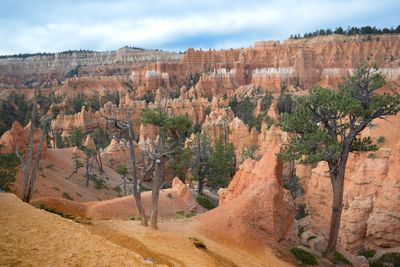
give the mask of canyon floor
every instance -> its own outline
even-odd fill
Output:
[[[12,266],[151,266],[291,266],[292,264],[285,261],[271,248],[267,247],[256,253],[243,250],[221,240],[213,240],[202,235],[198,231],[195,222],[191,219],[176,219],[162,220],[159,225],[159,231],[140,226],[138,221],[128,220],[94,220],[87,224],[82,224],[36,208],[22,202],[14,194],[0,193],[0,265]],[[206,245],[208,249],[199,249],[194,246],[190,237],[200,238]]]

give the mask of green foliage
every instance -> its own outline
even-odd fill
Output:
[[[122,176],[124,176],[128,174],[128,167],[125,165],[119,165],[116,169],[115,171]]]
[[[24,95],[13,92],[4,100],[0,100],[0,137],[5,131],[9,130],[14,122],[17,121],[24,126],[29,122],[30,118],[30,113],[32,109],[32,101],[28,101]]]
[[[243,162],[248,158],[250,158],[254,160],[258,160],[257,152],[258,148],[258,146],[253,144],[248,146],[247,145],[243,146],[242,151],[241,162]]]
[[[197,197],[196,198],[196,202],[197,200],[198,204],[205,208],[209,210],[214,209],[216,207],[207,197],[203,196],[199,196]]]
[[[299,247],[294,247],[290,249],[290,251],[295,257],[298,260],[305,264],[309,265],[313,265],[317,264],[317,261],[315,256],[311,253]]]
[[[295,100],[294,100],[292,95],[284,92],[285,91],[281,91],[281,93],[279,97],[278,98],[277,105],[277,109],[279,114],[286,113],[290,114],[294,112],[295,108]]]
[[[153,92],[151,91],[148,92],[144,95],[143,95],[141,99],[142,101],[144,100],[148,105],[151,101],[153,104],[155,100],[155,96]]]
[[[57,132],[54,134],[55,138],[56,147],[59,148],[64,148],[65,146],[64,142],[62,138],[61,133]]]
[[[146,125],[150,124],[152,125],[159,126],[161,131],[168,134],[171,138],[175,139],[179,139],[187,136],[188,132],[192,125],[192,122],[187,114],[175,116],[171,116],[164,112],[159,110],[147,109],[142,109],[140,112],[140,123]]]
[[[372,249],[365,248],[361,248],[358,252],[357,254],[365,257],[368,259],[371,258],[373,258],[376,253],[376,250]]]
[[[343,263],[350,264],[349,260],[342,254],[340,252],[336,251],[335,254],[335,261],[338,262]]]
[[[383,267],[387,266],[400,267],[400,253],[395,252],[391,252],[383,255],[376,260],[371,262],[370,266],[373,267]]]
[[[367,65],[362,62],[358,69],[341,84],[338,92],[319,87],[313,88],[308,96],[299,97],[296,110],[291,115],[284,113],[279,126],[285,131],[294,134],[289,144],[284,146],[279,154],[280,160],[298,160],[306,165],[322,161],[330,162],[336,165],[344,151],[343,141],[351,145],[350,151],[370,151],[378,148],[373,143],[371,138],[357,138],[357,136],[373,119],[396,114],[400,109],[400,94],[376,94],[376,90],[384,84],[383,76]]]
[[[383,136],[379,136],[377,139],[377,143],[380,144],[384,144],[385,142],[385,137]]]
[[[73,219],[73,216],[65,214],[62,212],[54,208],[49,207],[42,203],[42,204],[39,205],[38,208],[43,210],[60,216],[64,218],[71,219]]]
[[[205,115],[209,115],[211,112],[211,106],[207,106],[205,109]]]
[[[367,157],[367,158],[372,159],[376,159],[377,157],[375,153],[369,153]]]
[[[105,181],[92,175],[91,174],[91,179],[95,184],[95,188],[96,190],[100,190],[106,188],[106,184]]]
[[[299,203],[296,209],[295,219],[298,220],[299,220],[309,215],[308,211],[306,209],[306,204],[302,203],[300,205]]]
[[[262,123],[268,116],[267,115],[268,110],[272,102],[272,94],[268,93],[267,94],[261,95],[251,98],[248,96],[245,97],[240,101],[234,96],[229,103],[229,105],[236,116],[249,126],[250,129],[254,127],[260,132]],[[258,101],[260,103],[261,111],[257,117],[254,116],[255,109]]]
[[[17,157],[14,153],[8,154],[4,153],[0,153],[0,189],[2,189],[6,191],[10,191],[10,187],[11,183],[15,181],[16,173],[17,173],[17,169],[20,163],[19,159]],[[0,143],[0,152],[3,146]]]
[[[111,140],[111,139],[103,129],[99,128],[98,128],[92,132],[91,135],[95,143],[97,150],[100,150],[100,148],[104,148],[108,146],[110,144]]]
[[[343,29],[342,27],[338,27],[334,30],[329,29],[331,28],[325,29],[315,30],[314,32],[306,33],[302,36],[300,34],[290,35],[289,39],[294,39],[309,38],[317,36],[321,36],[334,34],[347,35],[355,35],[359,34],[363,35],[374,34],[391,34],[400,33],[400,25],[396,28],[392,28],[394,27],[389,28],[385,27],[384,28],[380,28],[368,26],[357,27],[353,26],[352,27],[348,26],[347,29]],[[373,38],[368,38],[371,39]]]
[[[209,173],[212,147],[211,148],[211,143],[207,135],[201,134],[202,133],[197,133],[193,141],[194,142],[189,143],[187,152],[188,164],[191,170],[191,179],[201,182],[205,181]]]
[[[311,237],[310,235],[307,239],[307,243],[308,242],[312,240],[317,238],[317,236],[313,235]]]
[[[108,102],[110,102],[116,105],[117,106],[119,106],[120,101],[120,97],[119,92],[115,90],[113,91],[106,90],[105,93],[104,99],[101,103],[101,105],[103,105]],[[92,108],[93,110],[93,107]]]
[[[288,180],[284,181],[283,187],[291,192],[292,196],[295,198],[296,198],[301,195],[304,191],[300,183],[300,178],[297,176],[292,176],[294,177],[290,177]]]
[[[73,198],[68,194],[70,193],[64,192],[63,191],[62,197],[69,200],[73,201]]]
[[[216,142],[213,148],[210,158],[210,162],[208,174],[208,185],[213,188],[218,189],[218,188],[227,186],[231,177],[233,177],[236,170],[236,158],[234,145],[231,143],[225,143],[223,139],[219,138]]]
[[[79,129],[73,129],[69,137],[68,138],[68,142],[70,146],[75,147],[75,146],[82,150],[83,147],[83,142],[82,144],[83,138],[83,134],[81,130]]]

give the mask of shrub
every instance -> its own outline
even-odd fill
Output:
[[[400,253],[395,252],[391,252],[383,255],[377,260],[373,261],[370,266],[373,267],[380,267],[389,266],[400,267]]]
[[[168,193],[167,196],[169,199],[173,199],[173,195],[170,193]]]
[[[372,258],[376,253],[377,252],[373,249],[362,248],[362,250],[361,248],[358,252],[358,256],[359,255],[363,256],[367,258]]]
[[[379,144],[383,144],[385,141],[385,137],[383,136],[379,136],[377,139],[377,143]]]
[[[207,249],[206,245],[204,243],[201,239],[195,237],[191,237],[188,239],[192,240],[195,247],[201,249]]]
[[[313,235],[311,237],[310,235],[307,239],[307,243],[308,242],[312,240],[317,238],[317,236]]]
[[[369,153],[367,157],[367,158],[372,159],[376,159],[377,157],[375,153]]]
[[[335,254],[335,260],[338,262],[349,264],[350,264],[349,260],[342,254],[340,252],[336,251]]]
[[[295,257],[298,260],[305,264],[312,265],[318,264],[317,263],[317,261],[314,255],[311,253],[301,248],[297,247],[293,247],[290,251]]]
[[[96,178],[95,176],[91,175],[91,179],[95,184],[95,189],[100,190],[106,187],[105,185],[105,181],[101,179]]]
[[[295,198],[301,195],[304,191],[299,181],[300,181],[300,178],[297,176],[293,176],[286,181],[284,182],[283,187],[291,192],[292,196]]]
[[[298,205],[296,210],[295,219],[298,220],[299,220],[309,215],[308,211],[306,211],[306,204],[302,203]]]
[[[148,104],[151,102],[155,103],[154,102],[155,100],[155,96],[153,92],[148,92],[140,99],[143,100]]]
[[[205,111],[205,115],[209,115],[211,112],[211,106],[207,106],[204,111]]]
[[[73,198],[68,194],[70,193],[64,192],[63,191],[62,197],[69,200],[73,201]]]
[[[202,196],[198,196],[196,199],[196,200],[198,203],[199,204],[203,207],[209,210],[214,209],[216,206],[206,197]]]
[[[72,219],[74,218],[70,215],[65,214],[58,210],[54,208],[49,207],[44,204],[40,204],[38,207],[38,208],[43,210],[60,216],[64,218],[71,219]]]

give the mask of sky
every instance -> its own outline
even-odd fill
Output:
[[[231,0],[168,0],[145,0],[141,1],[133,0],[0,0],[0,55],[11,54],[43,52],[54,52],[83,49],[100,51],[115,50],[126,45],[139,47],[177,51],[183,51],[190,47],[208,49],[250,47],[255,41],[266,40],[285,40],[292,34],[310,32],[317,29],[356,26],[395,27],[400,24],[400,0],[282,0],[278,1],[272,0],[239,1]]]

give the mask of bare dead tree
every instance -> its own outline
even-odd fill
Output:
[[[141,194],[139,186],[138,176],[136,170],[137,166],[136,165],[136,159],[134,151],[134,134],[132,122],[131,118],[132,118],[134,111],[131,109],[126,109],[126,115],[127,115],[125,120],[115,118],[108,117],[101,115],[107,122],[109,121],[113,122],[116,129],[119,133],[115,134],[111,134],[112,137],[117,140],[122,140],[123,132],[128,133],[124,135],[128,142],[130,159],[132,180],[132,193],[134,197],[138,214],[141,220],[141,224],[144,226],[148,226],[148,224],[144,208],[142,202],[141,198]]]
[[[78,155],[75,153],[74,152],[72,159],[74,162],[74,169],[72,173],[67,177],[66,178],[66,179],[70,179],[73,175],[77,174],[80,168],[84,167],[83,163],[80,161]]]
[[[41,133],[36,153],[34,153],[34,147],[33,140],[36,129],[37,112],[37,108],[36,95],[33,99],[33,103],[31,117],[31,122],[29,132],[27,152],[26,156],[21,155],[20,150],[17,143],[16,150],[16,156],[20,159],[22,167],[22,201],[29,203],[33,195],[35,182],[36,181],[37,171],[39,165],[42,152],[43,144],[46,133],[46,130],[51,119],[51,117],[47,116],[43,116],[40,122],[41,129]],[[32,161],[34,154],[34,159],[32,163]]]

